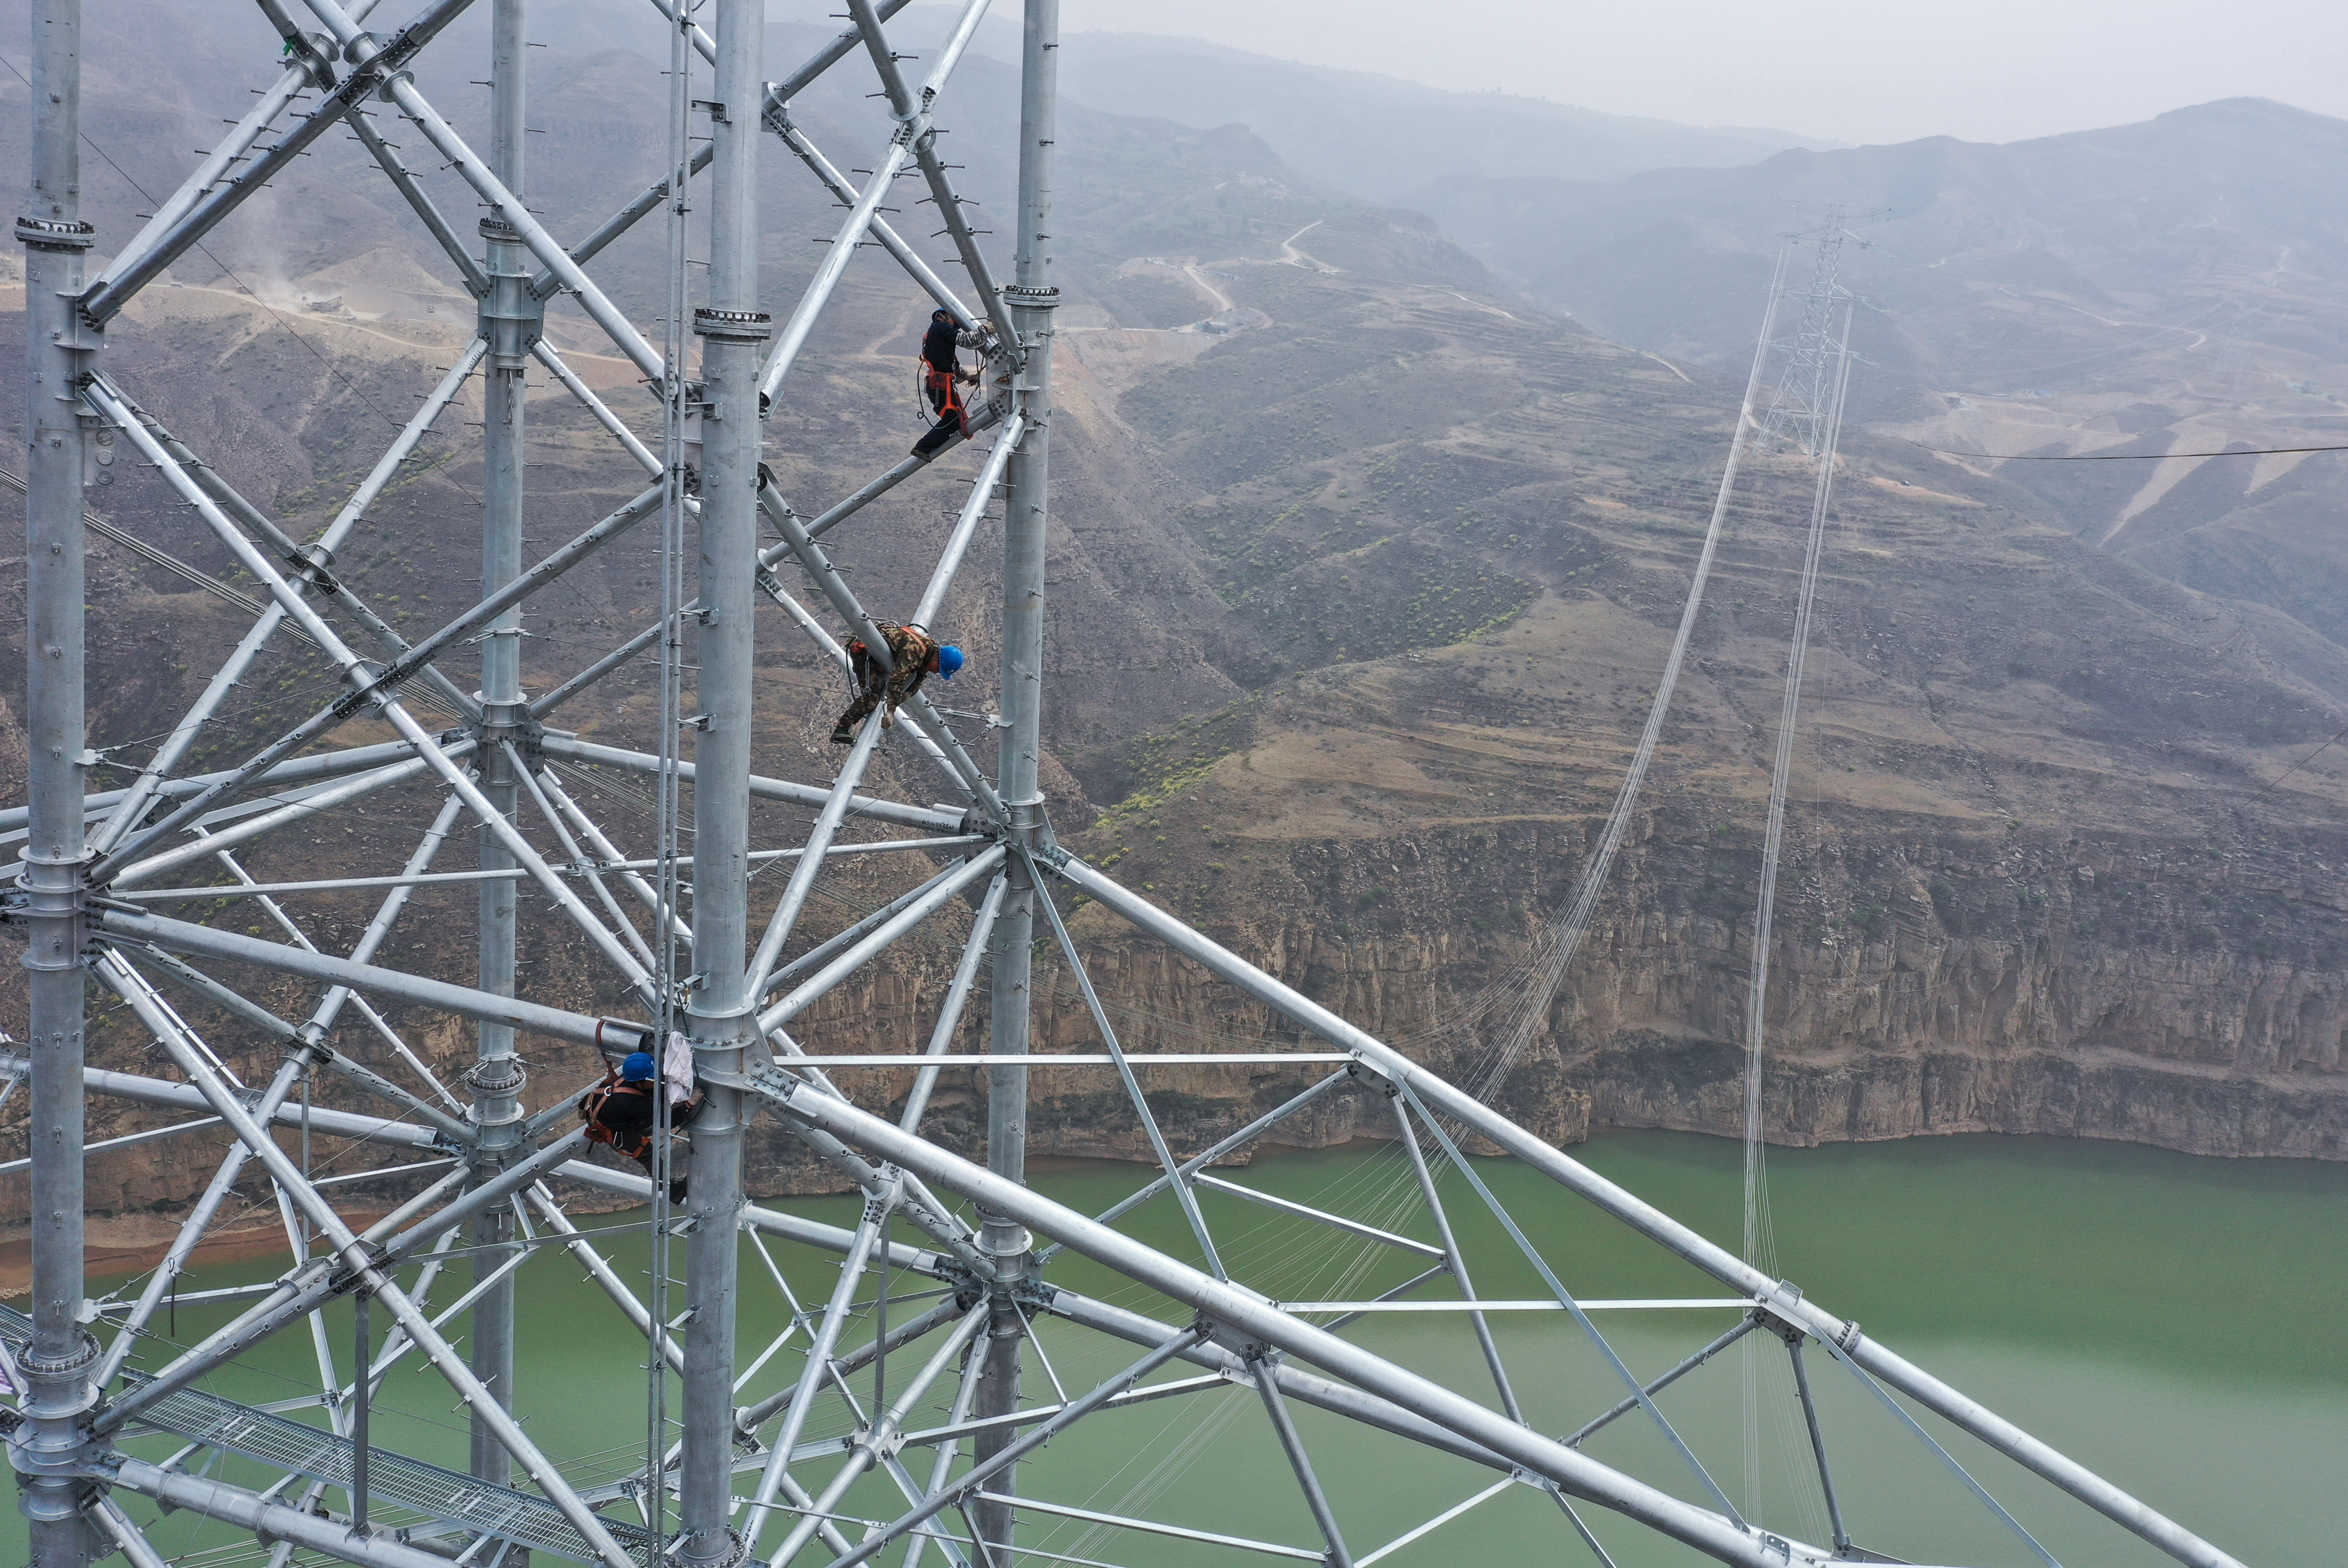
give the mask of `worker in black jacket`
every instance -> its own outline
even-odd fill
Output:
[[[912,455],[928,461],[956,438],[967,439],[973,431],[960,389],[963,384],[976,384],[982,377],[978,369],[963,367],[957,350],[975,346],[983,340],[977,333],[960,327],[952,313],[942,307],[934,311],[923,340],[921,360],[922,392],[937,421],[912,448]]]
[[[653,1056],[644,1050],[631,1053],[616,1070],[608,1069],[605,1081],[582,1099],[581,1111],[589,1141],[605,1143],[644,1164],[648,1175],[655,1174],[654,1136],[657,1110],[655,1096],[663,1091]],[[668,1119],[672,1130],[688,1126],[700,1111],[704,1100],[699,1092],[670,1108]],[[687,1190],[686,1179],[679,1175],[670,1182],[668,1194],[672,1205],[684,1203]]]

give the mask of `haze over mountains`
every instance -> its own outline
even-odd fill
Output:
[[[1943,461],[1909,443],[2196,441],[2328,421],[2348,374],[2331,309],[2336,202],[2310,194],[2343,127],[2268,106],[2221,106],[2053,144],[1826,150],[1361,80],[1165,41],[1072,37],[1057,185],[1060,310],[1045,789],[1069,841],[1352,1015],[1447,1063],[1476,1044],[1440,1025],[1452,999],[1501,975],[1570,886],[1641,723],[1717,481],[1767,267],[1794,196],[1896,205],[1849,275],[1873,305],[1860,396],[1819,615],[1779,927],[1771,1132],[1801,1141],[1982,1127],[2128,1137],[2219,1152],[2348,1156],[2348,931],[2329,867],[2348,864],[2348,747],[2304,759],[2348,721],[2348,630],[2328,620],[2321,463],[2196,468],[2138,506],[2153,473],[2067,478]],[[1728,1129],[1756,845],[1809,473],[1795,459],[1755,458],[1642,817],[1589,948],[1509,1103],[1560,1140],[1596,1122]],[[329,136],[286,185],[222,228],[109,333],[108,363],[127,387],[297,535],[330,516],[473,323],[446,261],[355,145]],[[534,51],[532,204],[559,236],[583,234],[658,173],[661,35],[648,6],[593,0]],[[859,259],[769,427],[770,462],[796,505],[826,505],[899,458],[916,432],[911,353],[927,303],[871,251]],[[108,159],[160,193],[272,68],[275,46],[242,0],[196,0],[150,15],[94,11],[88,123]],[[184,705],[238,630],[220,603],[102,546],[94,567],[96,743],[128,759]],[[472,599],[479,505],[469,400],[338,565],[402,626],[429,628]],[[530,610],[526,682],[534,692],[647,625],[657,600],[649,538],[617,547]],[[566,539],[643,482],[589,419],[534,377],[530,542]],[[875,606],[914,593],[978,456],[963,451],[842,528],[837,554]],[[1076,915],[1138,1039],[1247,1040],[1268,1026],[1106,928]],[[839,684],[775,613],[762,638],[761,773],[824,778]],[[1013,81],[990,31],[941,110],[981,217],[1012,189]],[[948,931],[809,1015],[839,1049],[893,1049],[954,956]],[[407,852],[429,798],[346,814],[252,857],[254,875],[288,879]],[[839,213],[787,158],[773,158],[764,190],[769,297],[795,298]],[[870,167],[890,128],[850,60],[793,108],[840,167]],[[279,649],[199,767],[283,726],[325,677],[298,647]],[[114,521],[213,571],[230,562],[151,476],[129,471],[101,501]],[[973,656],[973,708],[994,681],[997,535],[983,532],[942,620]],[[528,930],[526,983],[552,1000],[620,1007],[577,942],[549,919]],[[1140,1132],[1115,1104],[1068,1098],[1038,1109],[1037,1151],[1130,1153]],[[641,431],[654,414],[633,372],[561,301],[549,336]],[[1282,1083],[1206,1069],[1169,1084],[1162,1118],[1179,1143]],[[651,668],[636,667],[554,720],[595,739],[649,744]],[[806,935],[820,940],[921,873],[908,855],[827,878]],[[470,906],[453,898],[395,937],[400,961],[458,976],[469,965]],[[661,237],[645,227],[594,269],[640,323],[659,313]],[[417,74],[469,135],[480,117],[461,29]],[[100,160],[88,173],[102,252],[152,210]],[[185,1195],[173,1155],[109,1166],[125,1208]],[[623,788],[573,776],[633,845],[648,825]],[[1061,976],[1045,1036],[1073,1049],[1091,1028]],[[22,161],[23,88],[0,78],[0,149]],[[829,34],[778,25],[767,57],[778,74]],[[321,899],[314,933],[326,947],[355,931],[360,906]],[[875,785],[928,799],[917,768],[884,755]],[[469,232],[471,196],[430,167],[424,178]],[[0,774],[21,752],[13,712],[0,713]],[[937,14],[917,8],[900,36],[918,53]],[[142,1048],[118,1019],[99,1051]],[[929,232],[909,184],[899,226]],[[763,806],[778,844],[800,819]]]
[[[2348,152],[2348,123],[2247,98],[2178,110],[2144,124],[1992,148],[1940,138],[1891,147],[1781,154],[1745,169],[1655,170],[1608,184],[1546,179],[1450,181],[1416,193],[1447,231],[1544,301],[1617,340],[1731,371],[1745,365],[1781,234],[1813,223],[1827,203],[1851,215],[1842,277],[1862,302],[1855,343],[1869,363],[1855,393],[1859,415],[1930,446],[2003,454],[2200,452],[2342,444],[2348,428],[2348,205],[2331,173]],[[2188,585],[2276,605],[2335,640],[2348,639],[2348,558],[2335,520],[2348,499],[2348,463],[2326,454],[2140,464],[2009,463],[2003,475],[2035,493],[2086,538]]]
[[[1523,178],[1602,180],[1656,168],[1749,164],[1781,149],[1830,146],[1828,142],[1774,129],[1692,127],[1504,95],[1448,92],[1398,79],[1275,60],[1194,40],[1121,34],[1075,34],[1063,45],[1063,88],[1071,97],[1100,109],[1160,118],[1200,129],[1239,121],[1262,137],[1292,167],[1338,191],[1379,205],[1424,207],[1421,187],[1462,179],[1509,180]]]
[[[1995,454],[2186,453],[2348,444],[2348,203],[2332,175],[2348,155],[2348,123],[2256,98],[2185,108],[2144,123],[1998,146],[1937,138],[1882,148],[1756,147],[1785,133],[1720,133],[1616,121],[1603,152],[1590,155],[1570,133],[1536,134],[1538,114],[1560,126],[1584,111],[1442,94],[1167,40],[1092,36],[1071,46],[1072,80],[1113,85],[1118,102],[1197,125],[1225,113],[1335,189],[1430,215],[1444,233],[1540,302],[1616,341],[1736,376],[1748,362],[1767,282],[1785,240],[1839,209],[1850,231],[1840,276],[1857,296],[1855,415],[1925,447]],[[2333,640],[2348,641],[2348,544],[2334,521],[2348,506],[2348,457],[2288,453],[2262,460],[2181,458],[2158,464],[1988,464],[2047,504],[2075,534],[2184,584],[2280,608]],[[1796,251],[1788,281],[1799,284],[1814,253]]]

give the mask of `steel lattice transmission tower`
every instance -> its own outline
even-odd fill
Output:
[[[1838,282],[1845,242],[1868,245],[1849,230],[1861,217],[1840,205],[1828,205],[1813,228],[1787,237],[1788,247],[1811,251],[1812,264],[1804,286],[1786,296],[1800,302],[1801,314],[1792,337],[1785,343],[1786,355],[1756,436],[1764,447],[1776,441],[1792,441],[1804,456],[1815,457],[1822,449],[1833,406],[1837,367],[1840,358],[1837,327],[1853,297]]]
[[[969,5],[918,80],[887,32],[903,0],[848,0],[851,26],[815,56],[769,78],[762,0],[653,0],[670,29],[671,173],[588,235],[552,234],[525,202],[527,0],[469,0],[489,12],[489,145],[468,144],[415,83],[410,66],[469,1],[376,22],[376,0],[260,0],[284,64],[274,81],[96,277],[84,259],[97,241],[81,216],[80,0],[34,0],[30,195],[17,224],[27,269],[27,801],[0,822],[22,841],[1,916],[25,940],[31,1038],[5,1075],[31,1081],[30,1314],[0,1313],[12,1402],[0,1409],[39,1568],[77,1568],[118,1549],[135,1568],[160,1568],[149,1522],[158,1507],[257,1542],[273,1568],[299,1553],[381,1568],[511,1560],[520,1551],[604,1568],[1050,1561],[1020,1517],[1078,1519],[1215,1550],[1352,1568],[1515,1489],[1552,1501],[1558,1542],[1648,1532],[1741,1568],[1881,1560],[1851,1545],[1805,1367],[1832,1365],[1892,1407],[1895,1393],[2196,1568],[2239,1568],[2226,1554],[1226,948],[1058,845],[1039,789],[1053,323],[1056,0],[1025,0],[1013,275],[998,282],[935,134],[954,107],[952,76],[986,9]],[[479,333],[332,521],[297,540],[175,436],[108,371],[107,326],[180,257],[331,128],[345,125],[446,251],[446,266],[479,303]],[[770,479],[771,415],[848,266],[873,241],[982,343],[991,436],[911,620],[936,613],[1003,487],[998,753],[990,769],[917,694],[889,734],[865,723],[835,776],[817,784],[755,774],[754,659],[761,600],[845,665],[844,638],[887,648],[826,537],[897,486],[945,483],[922,457],[899,463],[814,516]],[[126,788],[92,791],[85,774],[85,462],[100,443],[126,442],[267,594],[250,630]],[[1135,1440],[1117,1411],[1164,1399],[1259,1402],[1294,1480],[1306,1544],[1100,1512],[1049,1494],[1052,1437],[1082,1422],[1109,1444]],[[530,1258],[559,1252],[646,1339],[644,1461],[615,1483],[551,1460],[513,1412],[515,1299]],[[430,635],[406,640],[340,572],[422,434],[476,374],[486,409],[481,594]],[[1460,1154],[1471,1134],[1692,1266],[1725,1294],[1630,1303],[1703,1324],[1676,1367],[1642,1379],[1621,1359],[1567,1276]],[[1665,1391],[1756,1333],[1786,1344],[1832,1540],[1810,1544],[1742,1516],[1663,1409]],[[212,1124],[233,1137],[160,1265],[118,1297],[86,1298],[82,1114],[89,1092],[193,1117],[156,1132]],[[443,792],[429,829],[405,858],[328,885],[381,895],[357,941],[340,951],[183,918],[163,899],[200,894],[301,930],[284,901],[302,889],[253,884],[234,856],[319,811]],[[1323,1048],[1125,1050],[1052,894],[1080,893]],[[707,1100],[691,1132],[687,1213],[669,1214],[664,1184],[587,1161],[572,1106],[590,1082],[531,1084],[526,1039],[689,1061]],[[1210,1169],[1328,1095],[1358,1095],[1391,1122],[1399,1189],[1416,1194],[1411,1233],[1388,1213],[1270,1200]],[[1159,1167],[1098,1216],[1056,1204],[1025,1182],[1028,1071],[1037,1061],[1121,1088]],[[627,643],[541,692],[516,651],[531,598],[640,526],[661,530],[664,609]],[[829,1055],[791,1028],[816,1003],[908,934],[974,900],[924,1056]],[[522,544],[530,375],[541,369],[643,467],[642,492],[535,561]],[[175,1282],[239,1182],[261,1179],[282,1206],[294,1262],[188,1345],[158,1330]],[[232,767],[191,774],[223,702],[280,634],[306,638],[339,686],[335,698]],[[1236,1276],[1220,1204],[1273,1201],[1293,1245],[1337,1248],[1398,1278],[1376,1300],[1281,1302]],[[1286,1102],[1179,1161],[1142,1091],[1146,1074],[1201,1061],[1307,1080]],[[452,836],[477,841],[478,971],[465,983],[400,969],[383,945]],[[759,169],[787,151],[846,209],[830,250],[787,311],[757,269]],[[625,1017],[588,1016],[532,994],[515,961],[515,888],[523,880],[630,999]],[[864,1201],[851,1226],[745,1200],[745,1127],[773,1116]],[[653,753],[585,743],[546,722],[594,681],[656,647],[663,661],[663,737]],[[752,1358],[740,1343],[743,1242],[840,1259],[838,1286]],[[375,1442],[371,1414],[384,1378],[427,1365],[469,1412],[466,1471]],[[851,817],[919,869],[913,885],[816,944],[797,931]],[[791,101],[829,69],[870,69],[887,149],[860,190],[809,139]],[[656,452],[580,379],[541,330],[546,303],[567,294],[662,399]],[[671,222],[670,307],[658,345],[596,282],[590,263],[656,211]],[[294,1410],[240,1404],[200,1386],[279,1335],[307,1335],[318,1355],[316,1395]],[[1406,1305],[1472,1341],[1482,1372],[1454,1389],[1399,1364],[1354,1335]],[[631,861],[557,766],[592,764],[656,784],[661,844]],[[326,1184],[278,1143],[278,1129],[397,1152],[422,1190],[377,1218],[366,1172]],[[1103,1050],[1040,1057],[1031,1050],[1031,963],[1053,948],[1077,985]],[[651,1205],[648,1298],[564,1213],[581,1189]],[[128,1008],[172,1068],[170,1077],[91,1070],[82,1035],[93,984]],[[1488,1301],[1439,1181],[1466,1184],[1542,1295]],[[1123,1369],[1088,1388],[1036,1399],[1025,1364],[1040,1324],[1110,1347]],[[987,1084],[986,1161],[965,1159],[924,1132],[931,1092],[947,1072]],[[1597,1409],[1515,1375],[1490,1321],[1531,1311],[1544,1371],[1570,1358],[1610,1391]],[[893,181],[918,178],[951,239],[958,291],[882,215]],[[458,1085],[437,1078],[392,1020],[403,1009],[462,1022],[478,1058]],[[1404,1482],[1473,1485],[1374,1551],[1363,1504]],[[883,745],[946,781],[942,808],[862,792]],[[1618,1419],[1651,1428],[1664,1457],[1655,1476],[1600,1460],[1582,1442]],[[871,1274],[922,1276],[927,1305],[881,1328],[864,1315]],[[1157,1303],[1153,1312],[1072,1288],[1051,1261],[1072,1250]],[[306,1011],[282,1020],[211,970],[252,968],[304,989]],[[1316,1466],[1313,1434],[1340,1421],[1381,1447],[1375,1468]],[[689,290],[678,213],[710,212],[707,286]],[[698,623],[689,756],[680,755],[678,630]],[[804,810],[789,846],[754,845],[753,800]],[[1179,1211],[1177,1252],[1120,1227],[1139,1208]],[[752,919],[754,856],[792,864],[764,922]],[[454,186],[489,210],[477,235],[460,235],[433,192]],[[208,1042],[172,1004],[196,996],[242,1040]],[[322,1074],[363,1091],[376,1115],[312,1104]],[[987,1050],[952,1050],[968,1004],[986,991]],[[273,1042],[283,1050],[266,1081],[240,1083],[225,1063]],[[405,160],[374,117],[396,116],[429,149]],[[338,1359],[327,1322],[347,1298],[355,1337]],[[861,1083],[911,1081],[893,1118]],[[684,1301],[671,1300],[665,1248],[685,1247]],[[211,1468],[232,1458],[268,1483],[238,1485]],[[676,803],[694,804],[688,878]],[[441,1325],[469,1310],[462,1354]]]

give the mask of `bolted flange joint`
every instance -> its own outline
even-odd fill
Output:
[[[762,310],[718,310],[716,305],[695,305],[693,309],[693,331],[721,343],[765,343],[775,334],[775,317]]]
[[[88,250],[94,242],[94,225],[87,221],[69,221],[19,216],[15,220],[15,236],[21,243],[31,249],[46,251],[76,252]]]
[[[1025,1261],[1033,1249],[1033,1236],[1026,1227],[1007,1217],[981,1207],[978,1212],[981,1223],[978,1249],[994,1262],[997,1280],[1008,1286],[1025,1273]]]
[[[21,960],[25,968],[38,972],[61,972],[79,968],[88,941],[87,927],[88,890],[84,871],[89,858],[85,855],[60,856],[29,853],[25,857],[25,870],[20,874],[7,912],[12,923],[25,924],[32,936]]]
[[[1005,345],[1013,360],[1013,390],[1018,394],[1038,393],[1044,390],[1034,351],[1053,334],[1052,315],[1061,299],[1057,287],[1031,287],[1014,284],[1002,288],[1001,298],[1022,341],[1016,345]]]
[[[466,1075],[467,1082],[484,1095],[519,1094],[528,1082],[528,1074],[520,1056],[503,1055],[483,1059]]]
[[[485,258],[489,286],[478,305],[479,334],[489,343],[488,369],[517,374],[526,369],[531,351],[543,335],[545,301],[530,289],[530,258],[519,231],[509,220],[493,213],[479,220],[479,232],[487,242]]]
[[[85,1474],[94,1448],[82,1418],[98,1404],[99,1391],[87,1376],[101,1355],[101,1346],[88,1331],[77,1329],[73,1347],[62,1355],[44,1356],[28,1346],[14,1358],[27,1387],[24,1404],[6,1437],[12,1467],[24,1481]]]
[[[717,342],[749,344],[764,343],[772,336],[772,316],[767,312],[730,310],[701,305],[694,312],[693,329],[696,334]]]
[[[739,1533],[728,1529],[726,1543],[716,1554],[705,1556],[694,1554],[689,1546],[679,1547],[668,1554],[668,1561],[678,1568],[733,1568],[746,1561],[748,1554],[748,1543]]]
[[[535,774],[541,764],[542,725],[529,714],[527,702],[492,702],[483,700],[479,691],[473,693],[481,703],[480,716],[465,728],[477,743],[474,774],[484,781],[503,784],[517,784],[501,747],[503,743],[512,743],[522,758],[524,766]],[[527,635],[520,628],[500,628],[483,634],[484,638],[498,635],[517,636]]]
[[[60,1356],[45,1356],[29,1347],[15,1356],[16,1364],[35,1390],[36,1398],[26,1412],[36,1417],[71,1412],[42,1408],[37,1396],[41,1389],[73,1386],[98,1358],[102,1350],[96,1337],[85,1329],[77,1329],[75,1348]],[[94,1393],[80,1408],[95,1402]]]
[[[480,1131],[472,1163],[479,1169],[499,1168],[518,1151],[521,1139],[520,1128],[529,1119],[521,1102],[521,1093],[528,1081],[528,1072],[519,1055],[506,1054],[483,1059],[463,1076],[476,1094],[468,1119]]]
[[[1045,809],[1045,797],[1039,794],[1027,799],[1004,803],[1010,814],[1007,833],[1008,840],[1014,848],[1056,865],[1065,861],[1067,854],[1058,845]]]

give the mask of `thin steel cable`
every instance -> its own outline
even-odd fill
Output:
[[[1529,983],[1505,1004],[1509,1009],[1499,1039],[1463,1086],[1488,1102],[1548,1020],[1550,1005],[1586,935],[1637,804],[1684,664],[1723,532],[1774,326],[1788,253],[1782,250],[1770,288],[1762,327],[1715,499],[1676,633],[1628,771],[1592,856],[1586,862],[1567,910],[1528,954]]]
[[[2131,454],[1996,454],[1935,448],[1902,436],[1907,443],[1933,455],[2002,462],[2035,461],[2056,462],[2143,461],[2157,462],[2178,458],[2211,458],[2252,456],[2314,454],[2348,451],[2348,445],[2325,445],[2275,448],[2233,448],[2211,451]]]
[[[1746,1261],[1775,1273],[1774,1239],[1768,1235],[1763,1119],[1762,1071],[1776,887],[1782,851],[1787,792],[1827,519],[1830,508],[1837,449],[1849,377],[1849,340],[1853,312],[1847,304],[1830,400],[1816,460],[1818,471],[1787,666],[1759,875],[1751,968],[1746,999],[1743,1136],[1744,1150],[1743,1255]]]
[[[83,526],[149,561],[258,618],[268,607],[221,579],[186,563],[87,510],[83,513]],[[0,484],[23,495],[27,493],[26,482],[14,472],[0,466]],[[292,637],[314,648],[317,644],[298,626],[288,625],[283,629]]]

